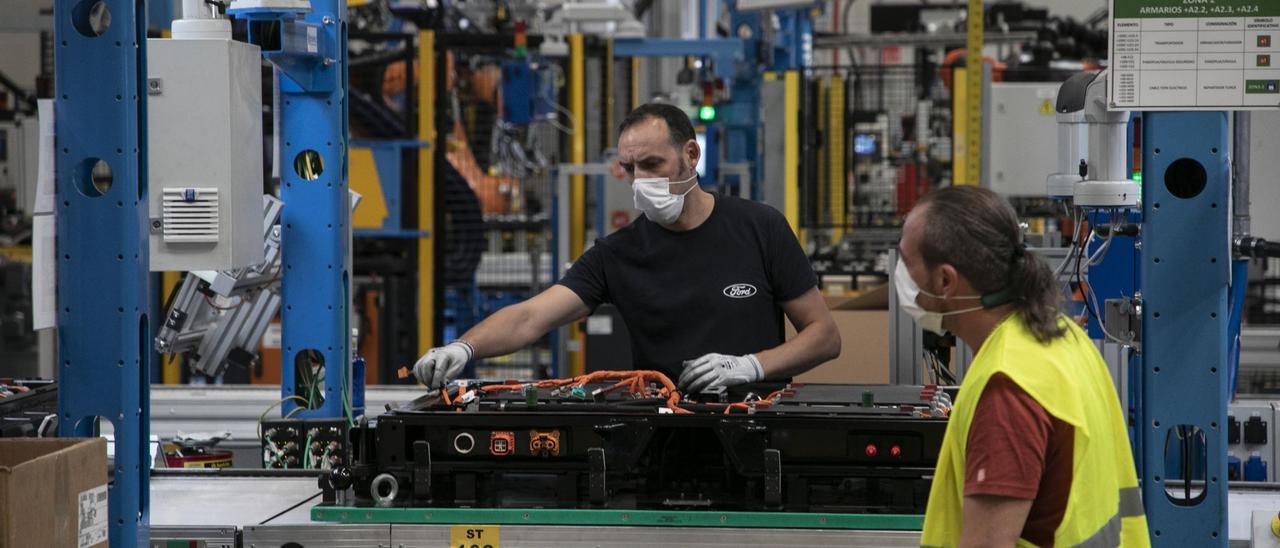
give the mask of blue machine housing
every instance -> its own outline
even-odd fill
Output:
[[[529,124],[532,120],[533,104],[533,98],[535,75],[528,62],[521,60],[502,63],[501,67],[502,79],[502,100],[504,120],[509,123],[519,125]]]

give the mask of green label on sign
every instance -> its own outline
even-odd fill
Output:
[[[1273,0],[1113,0],[1113,17],[1119,19],[1137,18],[1206,17],[1280,17],[1280,3]]]
[[[1280,80],[1246,80],[1245,92],[1248,94],[1276,94],[1280,93]]]

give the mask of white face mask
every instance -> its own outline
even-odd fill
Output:
[[[960,296],[948,298],[930,293],[921,289],[911,277],[905,262],[899,260],[895,271],[894,278],[900,307],[909,314],[921,328],[942,336],[946,332],[942,324],[945,316],[962,314],[984,309],[984,306],[946,312],[929,311],[922,308],[916,300],[918,295],[922,294],[939,299],[948,300],[982,299],[982,296]]]
[[[696,185],[692,185],[681,194],[673,194],[670,190],[670,186],[674,184],[684,184],[694,180],[696,176],[696,172],[686,180],[672,183],[667,177],[649,178],[637,178],[633,180],[634,204],[635,208],[643,212],[647,218],[661,225],[673,225],[682,213],[685,197]]]

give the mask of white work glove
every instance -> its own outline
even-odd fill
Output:
[[[710,388],[721,386],[728,387],[763,380],[764,374],[760,363],[754,355],[735,356],[711,353],[694,360],[683,361],[684,368],[678,380],[678,386],[681,391],[688,394],[694,394]]]
[[[464,341],[455,341],[445,346],[431,349],[416,362],[413,372],[418,381],[432,388],[440,388],[460,374],[473,355],[473,348]]]

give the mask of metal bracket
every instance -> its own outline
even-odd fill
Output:
[[[431,469],[432,465],[430,447],[428,442],[420,440],[413,443],[414,465],[413,470],[413,499],[429,500],[431,496]]]
[[[317,483],[322,492],[322,502],[326,504],[332,505],[337,502],[337,490],[331,481],[330,476],[326,474],[323,474],[317,477]]]
[[[606,480],[607,474],[606,458],[604,449],[599,447],[588,448],[589,478],[589,487],[588,492],[590,504],[599,506],[604,505],[608,498],[608,493]]]
[[[184,311],[174,309],[176,310],[171,310],[165,323],[165,327],[175,330],[181,330],[188,316]]]
[[[1132,346],[1140,345],[1142,338],[1142,300],[1135,298],[1122,298],[1105,300],[1104,322],[1107,332],[1124,344]]]
[[[327,16],[323,18],[328,24],[311,22],[295,19],[296,14],[289,9],[282,10],[232,9],[229,13],[248,22],[248,42],[261,48],[263,58],[279,68],[298,88],[284,91],[321,92],[330,92],[338,88],[338,76],[334,52],[339,46],[334,43],[334,36],[324,29],[332,24],[332,18]]]
[[[327,474],[322,474],[318,479],[318,485],[323,493],[323,501],[330,504],[343,505],[348,504],[348,491],[353,483],[353,474],[351,468],[343,466],[332,470]]]
[[[782,483],[781,460],[780,451],[776,449],[766,449],[763,456],[765,477],[764,490],[764,502],[766,506],[773,507],[777,507],[781,505],[782,499]]]
[[[716,430],[717,435],[725,449],[730,461],[738,472],[754,477],[759,477],[763,473],[765,465],[761,459],[762,452],[768,450],[767,438],[769,430],[767,426],[752,421],[735,424],[724,421]]]
[[[749,162],[722,162],[719,166],[719,183],[722,189],[727,188],[725,180],[729,177],[737,177],[739,186],[738,197],[745,199],[751,199],[752,182],[752,171],[753,165]]]
[[[455,472],[452,478],[454,483],[453,488],[453,504],[460,507],[475,506],[478,500],[477,487],[477,473],[459,473]]]
[[[169,306],[165,321],[154,340],[154,348],[159,352],[170,354],[189,353],[186,362],[189,368],[213,377],[222,374],[230,363],[244,363],[257,358],[256,347],[281,305],[281,273],[283,269],[280,259],[279,219],[283,204],[272,196],[263,196],[264,216],[263,226],[264,248],[264,262],[251,267],[224,271],[199,271],[186,274]],[[210,301],[218,296],[233,298],[236,304],[220,308]],[[159,218],[151,221],[152,232],[159,232],[164,225]]]
[[[725,403],[728,399],[728,395],[727,388],[723,386],[716,386],[702,390],[699,395],[702,401],[707,402],[712,402]]]
[[[604,440],[605,455],[615,470],[634,471],[643,452],[639,450],[647,445],[652,438],[655,429],[651,422],[645,419],[612,422],[595,426],[592,430]]]

